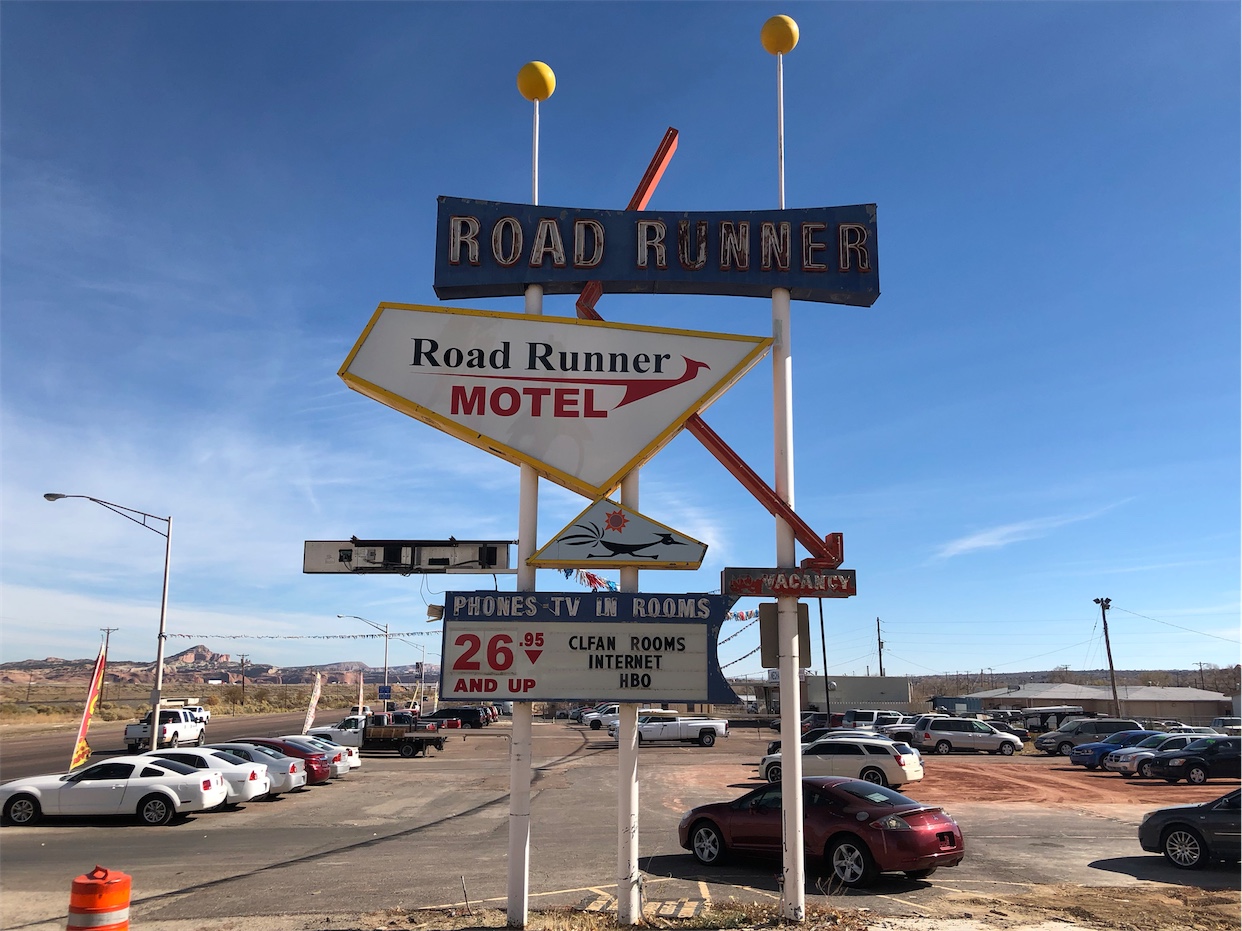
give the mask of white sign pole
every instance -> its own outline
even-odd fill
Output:
[[[639,924],[642,919],[641,891],[638,864],[639,805],[637,703],[620,704],[618,724],[618,784],[617,923],[622,926]],[[634,469],[623,478],[621,486],[621,503],[634,511],[639,508],[639,469]],[[639,593],[639,570],[635,567],[620,568],[620,587],[622,592]]]
[[[782,810],[783,844],[782,906],[785,919],[798,922],[805,920],[805,879],[800,718],[800,699],[798,669],[799,652],[797,614],[798,600],[794,595],[777,598],[782,749]],[[794,505],[794,472],[792,390],[792,353],[790,291],[778,287],[772,292],[775,491],[792,509]],[[785,210],[784,157],[783,55],[795,47],[799,31],[791,18],[777,15],[766,22],[761,33],[762,45],[777,58],[778,181],[780,210]],[[796,541],[793,528],[778,516],[776,523],[777,567],[788,568],[796,567]]]
[[[524,928],[527,923],[529,900],[530,799],[532,775],[533,713],[532,702],[514,702],[510,748],[510,822],[509,826],[507,924],[510,928]],[[537,548],[538,476],[532,466],[524,464],[520,465],[518,567],[516,586],[518,591],[536,591],[536,570],[526,564]],[[519,92],[533,103],[532,157],[532,204],[538,204],[539,101],[550,97],[555,87],[555,76],[548,66],[540,62],[529,62],[518,71]],[[543,286],[532,283],[525,290],[525,312],[530,315],[542,315]]]

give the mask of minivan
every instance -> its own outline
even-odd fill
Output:
[[[1139,723],[1131,719],[1107,718],[1092,718],[1088,719],[1076,719],[1063,723],[1058,729],[1039,735],[1034,742],[1034,748],[1051,755],[1069,756],[1073,748],[1084,743],[1098,741],[1112,734],[1125,730],[1141,730]]]
[[[959,717],[934,717],[923,720],[913,736],[913,746],[920,749],[931,748],[939,755],[962,751],[971,752],[983,751],[1011,755],[1023,748],[1023,742],[1017,736],[999,731],[987,723],[979,720]]]

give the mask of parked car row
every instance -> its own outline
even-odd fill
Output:
[[[1202,729],[1174,724],[1169,730],[1142,728],[1134,720],[1113,718],[1067,720],[1059,728],[1036,737],[1034,746],[1048,754],[1068,757],[1070,763],[1092,771],[1101,769],[1127,777],[1162,778],[1173,784],[1183,779],[1198,786],[1214,778],[1242,779],[1242,737],[1225,736],[1210,728],[1206,734]]]
[[[213,809],[230,809],[251,801],[267,799],[339,778],[362,764],[357,752],[321,738],[298,734],[279,737],[244,737],[227,743],[171,748],[113,757],[66,773],[31,777],[0,784],[0,820],[9,825],[32,825],[45,816],[102,816],[133,815],[145,825],[163,825],[180,816]]]

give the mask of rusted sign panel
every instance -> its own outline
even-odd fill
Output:
[[[527,284],[540,284],[548,294],[579,293],[589,281],[600,281],[605,292],[770,296],[773,288],[788,288],[793,299],[870,307],[879,296],[876,206],[871,204],[786,210],[706,212],[611,211],[528,205],[439,197],[434,289],[441,300],[523,294]]]
[[[796,596],[802,598],[843,598],[857,595],[855,569],[751,568],[725,568],[721,575],[721,594],[737,597],[754,596],[768,597],[785,596]]]

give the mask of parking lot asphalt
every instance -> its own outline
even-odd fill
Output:
[[[507,724],[451,738],[444,752],[413,760],[374,755],[342,781],[243,809],[199,814],[164,828],[146,828],[123,820],[49,821],[29,828],[6,827],[0,837],[0,895],[4,928],[63,928],[70,881],[98,864],[133,875],[133,912],[145,928],[176,921],[225,928],[227,921],[301,917],[308,921],[340,913],[402,909],[504,908],[506,899],[508,808]],[[1193,787],[1120,780],[1104,783],[1053,758],[977,756],[928,758],[926,779],[901,790],[915,799],[945,806],[962,825],[968,853],[962,865],[921,882],[886,876],[872,889],[831,896],[808,873],[807,901],[868,908],[875,916],[935,914],[953,897],[1000,895],[1042,884],[1122,886],[1152,882],[1236,890],[1237,869],[1220,867],[1189,875],[1140,850],[1135,835],[1142,813],[1155,807],[1220,796],[1238,783]],[[530,865],[531,908],[567,906],[607,908],[616,877],[617,745],[602,734],[559,722],[536,722]],[[648,902],[779,901],[779,864],[751,860],[706,869],[678,846],[676,826],[684,809],[735,797],[758,784],[757,767],[770,733],[737,731],[714,747],[645,745],[640,754],[640,863]]]

